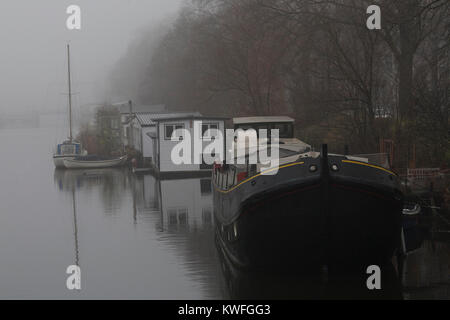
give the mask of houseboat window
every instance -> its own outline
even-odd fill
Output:
[[[165,125],[165,140],[171,140],[172,138],[172,136],[175,131],[175,130],[184,129],[184,124],[167,124],[169,125]]]
[[[219,126],[218,123],[203,123],[202,126],[202,135],[203,139],[208,140],[214,137],[215,136],[207,135],[208,130],[213,129],[219,130]]]

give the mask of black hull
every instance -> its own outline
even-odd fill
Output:
[[[234,198],[239,197],[235,192],[246,193],[245,189],[226,193],[215,192],[215,206],[218,240],[231,261],[238,267],[249,268],[269,268],[286,270],[290,266],[295,270],[313,268],[325,264],[336,268],[361,265],[382,264],[390,260],[400,243],[401,215],[403,204],[402,198],[397,189],[389,186],[346,175],[342,171],[340,175],[325,177],[320,173],[308,176],[302,168],[288,168],[278,173],[289,176],[301,174],[294,183],[284,184],[279,182],[283,180],[280,176],[271,188],[255,192],[241,202],[239,206],[233,208]],[[260,177],[269,181],[271,177]],[[236,209],[234,213],[224,211]],[[232,204],[227,207],[224,203]]]

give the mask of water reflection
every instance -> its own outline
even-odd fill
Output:
[[[157,180],[153,175],[135,175],[124,169],[103,169],[99,170],[55,170],[54,175],[54,181],[59,191],[70,194],[74,190],[74,194],[79,193],[86,197],[98,192],[104,207],[105,214],[117,215],[117,208],[123,207],[123,203],[129,203],[129,210],[132,214],[133,225],[137,228],[144,226],[150,226],[154,229],[156,236],[149,245],[159,244],[165,252],[170,252],[176,257],[177,265],[185,269],[186,275],[194,284],[197,290],[201,292],[203,298],[220,298],[224,296],[222,286],[220,265],[218,261],[218,256],[214,246],[214,225],[212,211],[212,201],[211,178],[197,179]],[[177,286],[174,278],[172,283],[166,283],[167,287]],[[177,297],[178,292],[172,292],[171,298]],[[142,257],[144,263],[147,257]],[[173,263],[167,260],[167,264]]]
[[[80,265],[79,256],[78,234],[77,214],[76,210],[76,206],[75,189],[72,189],[72,201],[74,229],[74,237],[75,255],[75,259],[74,264],[78,266]]]
[[[109,168],[105,169],[68,170],[54,169],[54,180],[60,192],[72,192],[72,190],[78,190],[83,191],[84,194],[95,191],[99,191],[99,196],[104,207],[105,213],[114,214],[114,209],[118,208],[123,201],[130,186],[130,177],[126,169]]]
[[[158,240],[176,252],[189,272],[189,276],[196,280],[200,286],[207,288],[210,296],[214,291],[223,296],[222,277],[218,261],[218,255],[214,245],[214,230],[211,179],[193,179],[157,180],[150,176],[144,176],[143,181],[144,186],[148,183],[157,192],[154,197],[149,203],[159,203],[160,217],[155,226],[160,236]]]
[[[160,240],[176,251],[190,271],[190,275],[200,281],[200,284],[206,287],[222,287],[222,298],[243,299],[401,299],[401,291],[398,277],[392,265],[382,266],[382,291],[369,291],[366,286],[367,275],[364,270],[358,273],[333,275],[325,275],[320,272],[313,274],[297,274],[293,273],[281,275],[261,272],[245,272],[234,267],[224,254],[220,247],[215,240],[211,179],[188,179],[166,180],[159,181],[151,176],[145,176],[134,179],[137,205],[139,211],[160,209],[160,218],[155,226],[161,235]],[[205,269],[198,270],[199,263],[208,266],[209,273],[204,273]]]
[[[372,299],[402,299],[401,286],[395,269],[392,264],[385,265],[380,267],[382,271],[381,284],[381,290],[368,290],[366,283],[368,276],[365,272],[365,268],[361,267],[357,272],[332,274],[326,270],[316,270],[316,272],[298,274],[294,272],[289,272],[280,274],[268,273],[263,271],[253,272],[245,271],[235,268],[222,249],[221,250],[220,244],[216,244],[221,255],[221,264],[227,286],[229,297],[233,299],[284,299],[288,300],[293,299]]]
[[[72,197],[75,253],[75,261],[78,265],[80,259],[79,232],[77,217],[84,214],[79,207],[78,203],[89,202],[90,197],[96,198],[96,193],[101,201],[105,217],[115,217],[129,214],[121,223],[126,224],[130,222],[135,228],[124,231],[138,234],[142,228],[153,236],[140,239],[138,244],[132,241],[131,245],[143,248],[148,247],[152,248],[148,253],[137,248],[133,257],[137,263],[145,265],[157,258],[161,269],[147,269],[143,267],[140,271],[131,275],[123,270],[123,283],[140,281],[143,277],[155,278],[164,275],[164,280],[158,282],[157,289],[149,283],[137,297],[174,298],[291,299],[402,299],[402,288],[399,281],[403,280],[407,289],[421,284],[411,284],[414,278],[423,281],[439,274],[439,280],[448,281],[448,269],[423,272],[423,261],[427,261],[428,269],[433,267],[433,258],[437,266],[443,269],[442,259],[447,259],[448,267],[448,246],[441,250],[441,256],[435,254],[436,250],[426,244],[424,250],[409,256],[401,280],[397,275],[396,270],[392,264],[381,266],[382,274],[382,290],[368,290],[366,284],[368,276],[365,271],[366,266],[350,274],[335,274],[318,269],[316,273],[303,274],[287,273],[280,275],[261,272],[246,272],[234,267],[215,240],[215,234],[211,180],[207,178],[160,180],[151,175],[135,175],[124,169],[102,169],[100,170],[66,170],[54,172],[54,180],[58,190]],[[188,281],[184,292],[178,291],[179,282]],[[173,276],[169,269],[181,270],[182,276]],[[129,287],[125,294],[134,293],[133,288]],[[407,293],[406,298],[413,298],[415,293]],[[165,254],[157,254],[155,248],[159,249]],[[126,239],[134,235],[120,235]],[[112,235],[108,241],[114,241]],[[122,262],[125,266],[131,262]],[[109,237],[103,233],[101,237]],[[90,266],[88,261],[83,264]],[[100,282],[101,287],[106,285]]]

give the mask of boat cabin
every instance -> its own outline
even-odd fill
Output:
[[[233,145],[233,160],[223,165],[219,164],[215,166],[213,179],[217,186],[224,190],[232,190],[243,181],[260,174],[266,170],[271,171],[267,164],[261,164],[259,156],[259,152],[264,151],[270,156],[272,146],[276,145],[278,149],[277,161],[279,166],[296,162],[301,156],[308,156],[317,157],[320,153],[311,153],[311,146],[302,141],[294,138],[294,119],[286,116],[270,116],[266,117],[242,117],[233,119],[234,130],[243,129],[243,130],[254,129],[259,133],[258,130],[264,129],[269,131],[275,129],[279,129],[279,141],[273,141],[264,147],[258,146],[252,148],[246,145],[240,160],[236,155],[239,154],[236,150],[240,147],[236,144]],[[257,163],[251,163],[250,158],[257,159]]]
[[[263,129],[270,130],[275,129],[279,129],[279,138],[285,139],[294,138],[294,124],[295,120],[293,118],[285,116],[271,116],[265,117],[262,116],[258,117],[244,117],[234,118],[233,120],[234,130],[241,129],[246,130],[251,129],[255,129],[258,133],[258,130]]]
[[[82,151],[81,144],[77,142],[66,141],[62,143],[57,145],[57,149],[55,155],[61,156],[68,155],[81,155]]]
[[[256,117],[241,117],[233,119],[233,125],[235,131],[240,129],[245,130],[252,129],[256,130],[257,137],[258,141],[260,138],[259,134],[260,134],[259,130],[267,130],[268,144],[278,144],[283,145],[283,148],[297,152],[307,152],[311,150],[311,146],[300,140],[294,137],[294,124],[295,120],[293,118],[286,116],[258,116]],[[278,130],[279,137],[279,141],[272,141],[271,136],[271,130]],[[252,153],[252,149],[258,149],[258,145],[253,148],[245,146],[245,154]],[[238,145],[234,144],[232,148],[237,150]],[[234,150],[234,154],[236,154],[236,150]]]

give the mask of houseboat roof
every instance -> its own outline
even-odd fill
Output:
[[[177,120],[226,120],[230,119],[228,117],[214,116],[205,116],[198,112],[193,112],[189,113],[179,113],[165,114],[161,114],[151,115],[154,116],[152,120],[155,122],[159,122]]]
[[[135,116],[141,126],[153,126],[157,124],[152,120],[154,114],[148,113],[136,113]]]
[[[155,126],[157,122],[177,120],[225,120],[229,118],[220,117],[204,116],[196,111],[191,113],[174,113],[168,114],[140,113],[136,113],[135,115],[140,125],[144,127]]]
[[[292,123],[296,121],[292,118],[287,116],[259,116],[255,117],[243,117],[233,118],[233,123],[234,125],[243,124],[264,123],[281,123],[285,122],[288,123]]]

